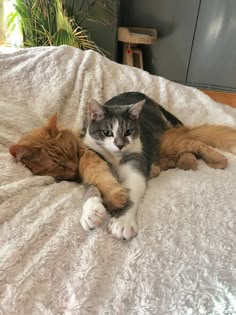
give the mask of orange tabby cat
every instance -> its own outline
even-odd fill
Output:
[[[36,175],[47,175],[55,177],[58,180],[70,180],[81,181],[82,176],[84,183],[92,184],[98,187],[102,195],[104,201],[109,210],[122,209],[128,201],[128,195],[111,172],[107,163],[94,152],[83,145],[80,140],[79,135],[70,130],[57,127],[57,114],[54,114],[49,120],[46,126],[32,131],[21,138],[17,144],[12,145],[9,149],[10,153],[16,158],[16,160],[21,162]]]
[[[236,154],[236,129],[231,127],[223,126],[210,126],[204,125],[198,127],[190,128],[182,126],[175,128],[170,128],[162,135],[160,147],[160,159],[156,166],[155,164],[152,169],[151,176],[153,177],[157,176],[160,171],[177,167],[181,169],[187,170],[191,169],[196,171],[197,165],[197,158],[203,159],[209,167],[223,169],[227,166],[227,159],[220,153],[213,148],[215,148]]]

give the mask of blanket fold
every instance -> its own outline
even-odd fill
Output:
[[[179,314],[205,314],[209,315],[236,314],[236,215],[236,156],[226,153],[230,165],[224,170],[212,170],[200,160],[198,171],[168,170],[149,182],[148,188],[139,208],[138,217],[140,232],[136,238],[128,242],[116,241],[107,231],[107,221],[98,229],[87,233],[80,227],[81,201],[84,187],[76,183],[67,182],[55,183],[54,178],[33,176],[23,165],[15,162],[8,152],[8,147],[27,132],[42,125],[52,113],[58,112],[60,124],[77,130],[81,128],[88,100],[93,98],[103,102],[119,93],[127,91],[140,91],[153,98],[188,126],[197,126],[203,124],[220,124],[236,127],[236,110],[225,105],[216,103],[197,89],[181,85],[138,69],[115,63],[92,51],[84,51],[66,46],[54,47],[41,47],[0,53],[0,169],[1,173],[0,190],[0,314],[105,314],[134,314]]]

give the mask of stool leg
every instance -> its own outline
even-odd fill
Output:
[[[138,68],[143,69],[143,58],[142,49],[140,48],[134,48],[133,50],[132,48],[133,61],[133,65]]]
[[[140,52],[140,68],[143,69],[143,58],[142,49]]]
[[[127,43],[123,43],[123,64],[131,66],[133,66],[133,60],[132,49],[131,49],[129,44]]]

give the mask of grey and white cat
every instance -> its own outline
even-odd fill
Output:
[[[91,100],[88,107],[88,120],[85,127],[83,142],[109,162],[116,172],[122,185],[129,191],[130,199],[130,205],[123,212],[111,218],[108,227],[109,231],[118,239],[129,239],[135,236],[138,232],[138,227],[136,217],[139,202],[145,191],[152,163],[158,161],[160,138],[161,134],[170,126],[181,124],[180,121],[165,110],[153,100],[144,94],[137,92],[127,92],[114,97],[101,106],[96,100]],[[99,224],[104,214],[104,208],[101,207],[102,203],[101,197],[96,196],[87,199],[89,200],[84,203],[81,225],[86,228],[86,222],[90,222],[89,228],[94,228],[97,224],[92,221],[97,219],[94,213],[96,209],[102,209],[102,214],[97,216]]]

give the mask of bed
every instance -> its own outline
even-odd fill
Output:
[[[196,314],[236,314],[236,224],[236,156],[226,153],[230,165],[224,170],[211,169],[201,160],[197,171],[185,171],[174,169],[162,172],[160,176],[149,181],[148,188],[140,204],[138,215],[140,230],[138,236],[130,241],[117,241],[107,231],[107,221],[94,231],[86,232],[80,227],[81,202],[84,186],[65,181],[58,183],[51,177],[34,176],[21,164],[15,162],[8,151],[9,145],[17,141],[24,133],[45,123],[52,113],[58,112],[60,124],[76,129],[80,128],[88,100],[94,98],[102,102],[123,91],[138,91],[146,93],[179,118],[188,126],[197,126],[205,123],[226,125],[236,127],[236,110],[228,106],[215,102],[197,89],[172,82],[139,69],[117,64],[92,51],[85,51],[65,46],[4,51],[0,53],[0,168],[1,172],[0,189],[0,314],[81,314],[122,315],[151,314],[155,315],[174,314],[179,315]]]

